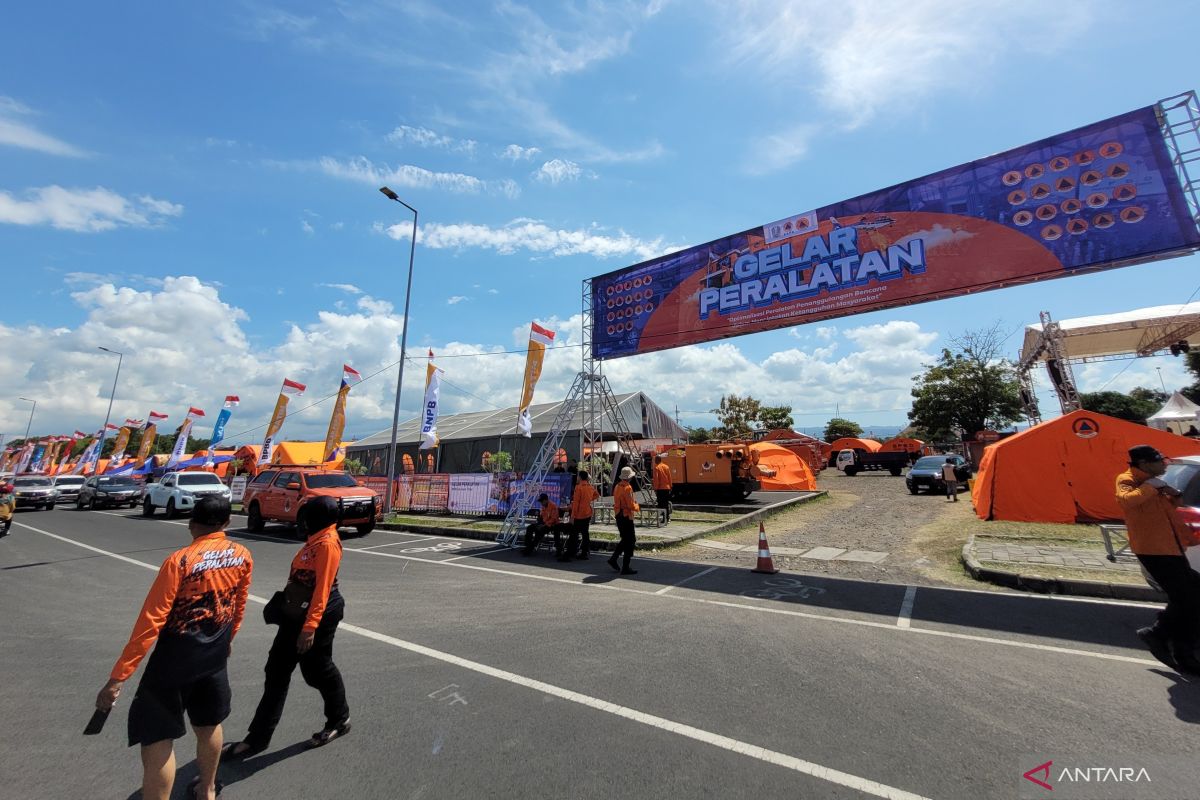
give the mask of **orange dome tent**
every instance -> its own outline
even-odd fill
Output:
[[[924,442],[913,438],[903,437],[896,437],[882,444],[879,452],[903,452],[911,454],[925,454],[926,447]]]
[[[1200,442],[1083,409],[1043,423],[986,447],[974,482],[973,497],[976,513],[981,519],[1063,523],[1114,521],[1124,519],[1115,499],[1115,477],[1128,467],[1128,448],[1143,444],[1152,445],[1168,457],[1200,454]]]
[[[864,450],[870,453],[878,452],[882,446],[878,441],[872,439],[851,437],[844,437],[831,442],[824,450],[823,454],[830,463],[836,458],[836,454],[845,449],[858,450]]]
[[[758,466],[775,474],[771,475],[760,474],[759,479],[764,491],[811,491],[816,489],[816,480],[807,463],[789,449],[769,442],[758,442],[750,445],[750,450],[758,455]]]
[[[260,469],[257,465],[257,461],[261,453],[261,445],[243,445],[234,452],[235,462],[240,464],[239,470],[251,477],[255,476]]]

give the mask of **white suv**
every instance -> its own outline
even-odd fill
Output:
[[[199,498],[213,493],[228,500],[232,497],[230,490],[214,473],[187,471],[167,473],[158,483],[147,486],[143,500],[143,516],[152,516],[157,508],[165,509],[167,517],[172,518],[183,512],[190,512]]]

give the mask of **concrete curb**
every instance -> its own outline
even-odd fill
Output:
[[[811,495],[793,498],[756,510],[715,526],[698,530],[681,536],[656,538],[657,534],[646,532],[644,537],[639,537],[635,549],[648,550],[681,544],[754,522],[786,507],[811,501],[827,495],[827,491],[820,491]],[[406,522],[402,523],[381,523],[376,526],[378,530],[388,530],[487,541],[494,541],[499,531],[483,530],[470,530],[469,526],[459,526],[449,527]],[[592,551],[608,551],[614,549],[617,543],[592,537],[591,543]]]
[[[983,566],[974,556],[975,536],[971,534],[962,551],[962,561],[968,572],[976,579],[1015,589],[1047,594],[1056,594],[1149,602],[1166,602],[1166,596],[1150,587],[1101,581],[1033,576]]]

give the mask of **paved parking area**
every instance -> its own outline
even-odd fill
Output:
[[[1051,757],[1150,759],[1194,738],[1200,715],[1200,686],[1171,675],[1141,649],[1132,631],[1153,618],[1154,606],[929,588],[785,572],[769,577],[731,566],[639,557],[636,577],[617,577],[599,557],[563,565],[544,553],[529,559],[488,542],[378,531],[363,539],[347,539],[340,581],[349,607],[334,650],[352,703],[353,734],[319,751],[304,751],[300,744],[321,722],[319,700],[297,676],[277,739],[265,755],[224,771],[226,797],[779,797],[1006,798],[1024,796],[1022,773]],[[186,523],[125,514],[58,511],[19,515],[11,536],[0,541],[0,667],[7,679],[0,695],[0,716],[16,722],[0,757],[8,797],[134,797],[140,774],[135,752],[124,747],[125,696],[101,737],[79,735],[161,558],[187,541]],[[227,736],[240,739],[253,709],[272,632],[255,607],[236,641],[230,669],[235,696]],[[255,553],[254,597],[261,601],[282,585],[297,544],[284,528],[269,527],[262,535],[232,532]],[[1157,778],[1163,797],[1200,797],[1200,780],[1193,769]],[[185,741],[178,751],[182,783],[195,772]]]

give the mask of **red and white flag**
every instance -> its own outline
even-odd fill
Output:
[[[128,418],[125,421],[125,426],[137,429],[144,425],[145,420],[140,420]]]
[[[281,393],[288,395],[293,395],[298,396],[303,394],[306,389],[305,385],[285,378],[282,386]]]
[[[342,384],[345,386],[352,386],[362,381],[362,377],[360,373],[348,365],[343,365],[343,371]]]
[[[205,416],[205,412],[201,409],[193,407],[189,407],[189,410],[187,414],[187,420],[193,420]]]
[[[238,396],[229,395],[225,397],[223,408],[230,409],[234,408],[238,406],[240,401]]]
[[[149,411],[148,420],[149,424],[156,424],[168,418],[168,415],[153,411]]]
[[[78,430],[77,429],[74,433],[75,438],[78,439],[88,438],[89,434],[83,432]]]

